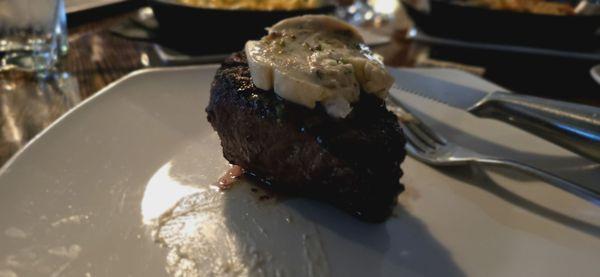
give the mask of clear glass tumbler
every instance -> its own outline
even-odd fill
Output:
[[[66,18],[64,4],[64,0],[0,0],[0,70],[17,69],[28,71],[45,71],[53,68],[61,55],[65,54],[67,50],[67,41]]]
[[[352,5],[348,5],[338,10],[338,16],[355,25],[363,25],[370,22],[375,23],[391,19],[394,15],[395,11],[398,9],[400,0],[355,0]],[[342,3],[352,3],[352,0],[343,0]]]

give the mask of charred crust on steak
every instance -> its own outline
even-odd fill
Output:
[[[330,117],[320,105],[312,109],[292,103],[281,98],[272,91],[265,91],[254,87],[244,52],[237,52],[227,58],[217,72],[212,85],[209,105],[206,109],[208,120],[219,135],[224,156],[230,163],[241,166],[247,173],[261,180],[263,185],[275,191],[323,200],[332,203],[365,221],[380,222],[388,218],[396,203],[397,195],[405,189],[399,182],[402,172],[399,166],[405,156],[404,137],[395,115],[386,109],[384,101],[370,94],[361,93],[360,100],[353,105],[353,111],[344,119]]]

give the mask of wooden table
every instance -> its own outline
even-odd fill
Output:
[[[0,72],[0,165],[4,163],[28,142],[57,118],[79,103],[121,77],[133,71],[147,67],[165,66],[156,60],[157,53],[151,42],[132,40],[114,35],[108,30],[113,26],[120,24],[136,14],[137,10],[126,10],[72,26],[69,30],[69,38],[70,50],[62,62],[57,73],[50,77],[42,78],[19,72]],[[373,48],[375,51],[383,55],[389,66],[437,66],[458,67],[481,75],[510,89],[571,101],[600,106],[600,86],[596,87],[592,82],[584,85],[573,85],[588,77],[584,73],[580,73],[571,79],[559,66],[543,72],[536,72],[536,62],[542,67],[552,68],[552,64],[562,65],[571,63],[571,69],[578,66],[582,68],[592,65],[582,61],[581,66],[575,62],[566,60],[551,61],[542,57],[534,57],[523,55],[510,55],[481,50],[472,50],[423,44],[405,39],[406,27],[394,30],[392,43]],[[551,78],[564,78],[563,85],[548,85],[542,81]]]

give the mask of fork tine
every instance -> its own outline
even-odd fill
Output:
[[[425,153],[430,151],[434,148],[431,146],[426,142],[422,140],[419,136],[415,134],[414,129],[415,128],[408,127],[412,124],[401,124],[405,127],[403,129],[405,135],[407,139],[407,142],[415,148],[415,150],[419,150],[421,152]]]
[[[418,120],[415,124],[423,135],[427,136],[427,138],[437,143],[442,145],[446,145],[447,141],[442,137],[432,130],[427,126]]]
[[[423,124],[420,120],[407,109],[402,102],[397,100],[390,96],[386,101],[388,104],[388,108],[397,115],[403,125],[407,128],[411,128],[414,133],[417,136],[428,145],[434,148],[437,147],[437,144],[446,145],[447,141],[442,137]],[[408,118],[406,117],[408,114]]]
[[[404,126],[412,132],[420,141],[424,143],[431,148],[436,148],[437,144],[437,142],[432,139],[423,129],[420,125],[422,125],[421,123],[415,120],[411,120],[411,121],[404,125]]]

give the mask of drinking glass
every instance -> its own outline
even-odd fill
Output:
[[[65,54],[67,50],[67,40],[66,19],[64,5],[64,0],[0,0],[0,71],[14,68],[27,71],[47,71],[55,66],[60,56]]]
[[[399,0],[356,0],[354,1],[346,0],[341,1],[343,7],[338,10],[338,15],[354,25],[362,25],[369,22],[379,22],[379,21],[391,19],[395,11],[399,6]],[[353,3],[350,5],[343,5],[347,3]]]

